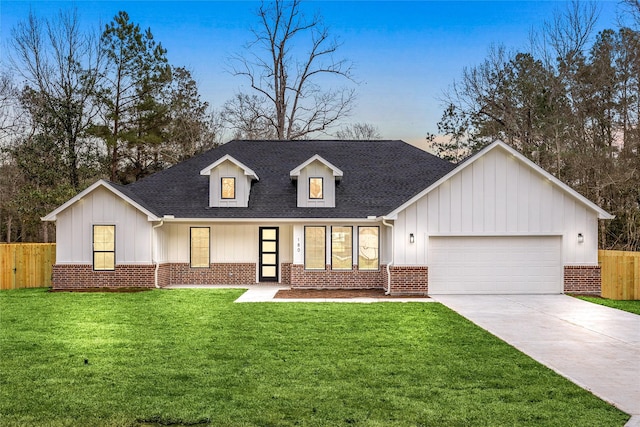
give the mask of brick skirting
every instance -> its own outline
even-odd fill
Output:
[[[280,281],[282,285],[290,285],[291,283],[291,269],[292,263],[281,263],[281,274]]]
[[[428,292],[428,267],[424,266],[393,266],[390,268],[391,280],[391,294],[396,295],[426,295]]]
[[[290,268],[291,273],[289,283],[292,288],[325,289],[379,289],[384,287],[386,283],[385,279],[386,273],[383,265],[379,270],[371,271],[360,271],[355,264],[352,270],[331,270],[331,266],[327,265],[325,270],[315,271],[309,270],[305,270],[303,265],[297,264],[292,264]],[[283,282],[285,280],[283,267]]]
[[[94,271],[92,265],[68,264],[55,264],[53,268],[53,276],[52,283],[53,289],[108,288],[154,288],[155,265],[116,265],[115,271]],[[224,284],[233,285],[252,284],[256,283],[256,266],[252,263],[212,263],[209,268],[191,268],[188,263],[165,263],[158,266],[158,285],[162,287],[174,284]]]
[[[53,265],[53,289],[60,289],[138,287],[154,288],[155,265],[117,265],[115,271],[93,271],[92,265],[66,264]],[[281,265],[281,283],[296,288],[319,289],[374,289],[387,288],[386,265],[375,271],[360,271],[356,265],[349,271],[331,269],[329,264],[324,271],[306,271],[303,265],[285,263]],[[256,263],[212,263],[209,268],[191,268],[188,263],[165,263],[158,267],[158,284],[162,287],[174,284],[214,284],[243,285],[256,283]],[[391,266],[391,290],[393,295],[428,294],[428,266]],[[564,293],[601,295],[601,274],[599,266],[564,266]]]
[[[600,266],[564,266],[564,292],[569,293],[601,295],[601,270]]]
[[[158,268],[158,284],[160,287],[164,287],[170,285],[171,283],[171,265],[169,264],[160,264]]]
[[[382,265],[378,271],[360,271],[355,264],[352,270],[332,270],[330,265],[327,265],[325,270],[317,271],[305,270],[303,265],[295,264],[283,265],[282,270],[283,274],[282,283],[286,283],[285,270],[291,270],[289,283],[292,288],[323,289],[386,289],[387,282],[386,266]],[[395,295],[426,295],[428,290],[428,267],[402,267],[392,266],[391,271],[391,293]]]
[[[209,268],[191,268],[188,263],[168,263],[170,274],[170,284],[218,284],[237,285],[256,284],[256,263],[212,263]]]
[[[53,277],[52,284],[53,289],[108,288],[154,288],[154,277],[155,265],[118,265],[114,271],[94,271],[92,265],[68,264],[55,264],[52,270]]]

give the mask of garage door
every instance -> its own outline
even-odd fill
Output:
[[[429,237],[429,294],[536,294],[563,293],[563,271],[561,253],[561,236],[521,236],[517,237]]]

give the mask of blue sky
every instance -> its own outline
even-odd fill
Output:
[[[448,86],[461,75],[463,67],[476,65],[484,59],[491,44],[504,44],[509,50],[527,49],[529,32],[552,18],[554,10],[563,10],[568,3],[561,1],[392,1],[364,1],[310,1],[303,4],[303,10],[309,14],[319,12],[333,35],[342,42],[341,55],[354,63],[358,98],[356,109],[348,121],[370,123],[377,126],[385,138],[400,139],[420,145],[428,132],[435,133],[443,108],[439,99]],[[0,57],[4,62],[11,28],[26,17],[30,9],[43,18],[52,17],[60,10],[76,6],[83,24],[90,25],[109,22],[119,10],[127,10],[131,19],[143,28],[150,27],[156,39],[167,49],[171,64],[189,68],[198,82],[202,96],[213,108],[218,108],[237,91],[242,89],[244,81],[225,72],[228,57],[242,50],[244,44],[251,39],[250,28],[257,22],[255,13],[260,3],[252,1],[46,1],[2,1],[0,5]],[[620,8],[616,1],[599,1],[600,17],[597,29],[615,28]]]

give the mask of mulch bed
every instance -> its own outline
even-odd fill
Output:
[[[280,290],[276,293],[275,298],[298,298],[302,299],[307,298],[312,299],[316,298],[320,299],[331,298],[356,298],[361,297],[386,299],[401,298],[429,298],[428,296],[422,295],[385,295],[384,290],[380,289],[338,289],[334,290],[324,289],[291,289],[287,290]]]

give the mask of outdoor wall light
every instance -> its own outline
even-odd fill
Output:
[[[577,240],[579,244],[580,242],[580,244],[584,242],[584,237],[582,233],[578,233]]]
[[[414,243],[415,242],[415,238],[413,233],[410,233],[409,237],[409,241],[410,243]]]

